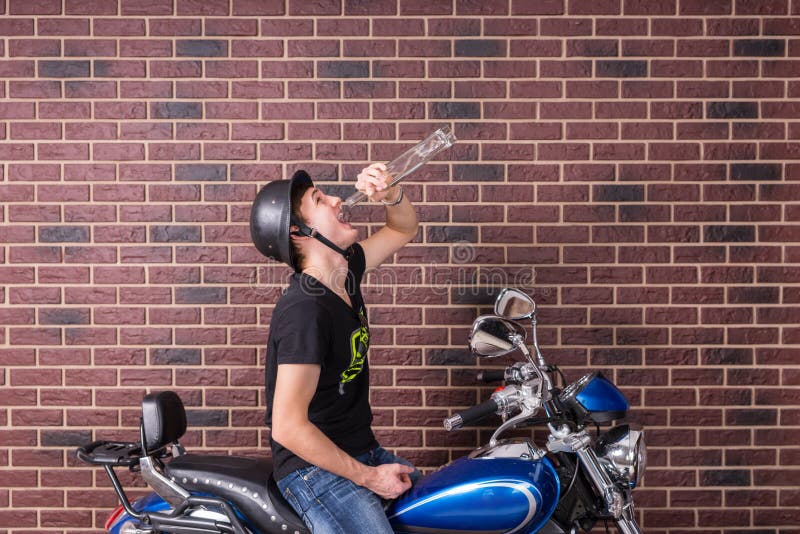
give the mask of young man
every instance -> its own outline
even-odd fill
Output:
[[[275,307],[270,328],[266,362],[267,422],[270,427],[275,476],[283,495],[315,534],[392,533],[380,499],[394,499],[408,489],[420,474],[408,462],[381,449],[371,430],[368,361],[369,327],[359,285],[366,269],[377,267],[415,237],[418,226],[415,210],[400,187],[388,187],[389,177],[384,164],[372,164],[359,174],[356,189],[386,206],[386,225],[364,241],[356,242],[358,231],[339,219],[342,201],[319,190],[304,171],[298,171],[291,179],[269,183],[258,193],[251,215],[251,231],[256,248],[269,257],[287,263],[295,269],[290,285]]]

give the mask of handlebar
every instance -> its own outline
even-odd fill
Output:
[[[505,370],[487,370],[483,371],[480,371],[477,376],[477,380],[486,383],[502,381],[505,379]]]
[[[494,413],[496,413],[499,407],[495,399],[491,398],[482,403],[457,413],[452,416],[445,419],[443,423],[445,429],[448,431],[456,430],[464,425],[468,425],[476,422]]]

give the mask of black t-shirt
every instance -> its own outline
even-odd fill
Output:
[[[321,368],[318,386],[309,406],[308,419],[340,448],[352,456],[358,456],[378,445],[371,429],[372,415],[369,400],[369,375],[367,357],[369,342],[369,330],[359,284],[365,271],[365,260],[363,250],[359,244],[355,244],[348,265],[349,271],[346,287],[352,303],[352,307],[315,278],[303,273],[294,273],[287,290],[279,300],[273,312],[267,348],[266,371],[267,410],[266,423],[271,426],[273,401],[278,364],[319,364]],[[275,476],[278,480],[297,469],[310,465],[276,441],[271,440]]]

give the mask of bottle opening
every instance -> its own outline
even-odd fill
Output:
[[[341,206],[340,211],[337,216],[339,221],[345,223],[351,223],[351,207],[344,203]]]

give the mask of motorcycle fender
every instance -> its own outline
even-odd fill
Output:
[[[164,501],[161,497],[154,493],[150,493],[144,497],[136,500],[132,503],[132,507],[137,513],[146,512],[165,512],[171,508],[169,504]],[[122,528],[126,523],[132,523],[138,526],[140,521],[130,516],[127,512],[120,514],[108,529],[109,534],[121,534]]]

